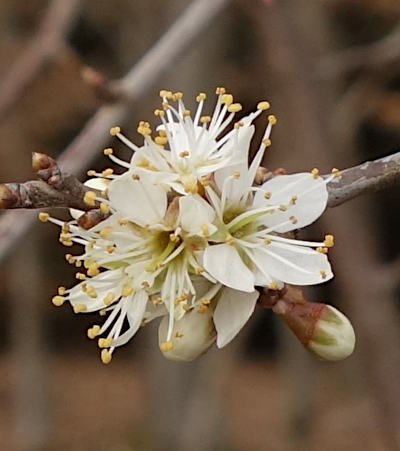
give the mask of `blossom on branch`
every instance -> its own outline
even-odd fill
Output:
[[[40,218],[61,226],[60,241],[67,246],[78,244],[84,247],[83,254],[73,256],[67,253],[68,262],[86,270],[75,275],[81,281],[69,290],[61,286],[53,301],[54,305],[62,305],[67,299],[76,313],[97,311],[107,317],[102,325],[94,325],[88,331],[89,338],[97,338],[103,362],[108,364],[115,349],[130,340],[141,326],[158,317],[162,317],[159,329],[159,346],[165,357],[179,361],[191,360],[202,353],[216,341],[218,347],[223,347],[232,340],[253,313],[259,294],[257,286],[279,291],[285,284],[312,285],[329,280],[333,275],[326,255],[329,247],[333,246],[333,237],[328,234],[322,242],[301,241],[294,238],[290,232],[314,222],[326,208],[328,197],[326,185],[334,176],[322,179],[315,168],[309,173],[276,176],[255,187],[255,178],[267,147],[271,144],[270,135],[276,120],[273,115],[268,116],[265,132],[258,150],[249,166],[248,162],[250,145],[254,132],[253,120],[269,108],[268,102],[260,102],[256,111],[233,123],[234,117],[242,108],[223,88],[217,88],[217,104],[211,117],[202,115],[206,94],[199,94],[197,111],[192,116],[183,103],[182,94],[161,91],[162,107],[154,112],[161,122],[154,137],[148,122],[141,121],[137,130],[143,137],[142,146],[134,145],[116,126],[109,131],[134,151],[130,161],[120,160],[109,147],[103,152],[126,170],[122,175],[115,175],[112,169],[87,172],[92,178],[85,184],[94,190],[86,192],[84,201],[101,212],[100,222],[86,224],[82,211],[72,210],[73,220],[65,223],[41,213]]]

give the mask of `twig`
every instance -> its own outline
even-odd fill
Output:
[[[36,35],[14,63],[4,78],[0,83],[0,117],[2,117],[17,100],[30,83],[39,73],[44,64],[57,55],[64,42],[65,37],[79,7],[79,0],[52,0]]]
[[[75,208],[86,211],[96,207],[96,205],[91,206],[84,202],[84,197],[89,188],[82,184],[75,176],[61,172],[55,161],[50,157],[42,153],[35,152],[32,156],[32,162],[33,170],[41,180],[35,180],[22,183],[10,183],[0,184],[0,208],[6,209],[25,208],[31,209],[51,207],[60,207]]]
[[[366,193],[379,191],[389,186],[392,186],[400,183],[400,151],[389,156],[379,159],[367,162],[357,166],[341,171],[341,177],[333,179],[328,185],[329,195],[328,207],[333,207],[337,206],[353,198]]]
[[[120,87],[126,97],[125,101],[121,101],[112,105],[106,105],[100,108],[89,121],[80,133],[65,150],[56,162],[68,173],[76,173],[87,167],[98,151],[109,139],[109,129],[117,123],[123,122],[136,101],[140,99],[160,76],[169,68],[184,51],[200,34],[230,0],[194,0],[173,25],[128,73],[120,81]],[[0,262],[12,247],[29,228],[37,214],[29,212],[10,212],[3,213],[0,219]]]

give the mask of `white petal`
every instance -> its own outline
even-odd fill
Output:
[[[234,338],[251,316],[254,310],[259,294],[258,290],[250,293],[245,293],[235,290],[229,288],[225,288],[222,293],[215,310],[213,318],[217,333],[217,346],[220,348],[226,345]]]
[[[264,268],[266,272],[273,277],[286,283],[298,285],[311,285],[321,283],[327,281],[333,277],[330,265],[326,255],[309,248],[305,247],[282,243],[272,243],[263,247],[252,250],[252,258],[258,266]]]
[[[108,193],[111,204],[121,216],[143,226],[154,223],[161,222],[166,211],[167,203],[167,196],[165,191],[161,186],[153,184],[144,174],[140,176],[140,180],[134,180],[130,174],[125,174],[111,181],[109,186]]]
[[[234,155],[231,163],[228,163],[224,168],[217,170],[214,174],[215,181],[221,193],[222,192],[225,179],[230,176],[237,170],[240,174],[239,179],[232,180],[226,188],[227,190],[226,196],[229,201],[234,202],[239,200],[242,195],[246,192],[250,185],[246,175],[248,171],[248,154],[250,143],[254,133],[255,127],[252,125],[248,127],[241,127],[239,130],[239,135],[237,143],[233,138],[226,143],[221,149],[230,146]]]
[[[254,289],[254,278],[253,274],[243,262],[237,251],[233,246],[226,244],[221,244],[217,245],[211,245],[204,251],[203,262],[205,270],[218,281],[227,286],[245,292],[252,292]]]
[[[167,359],[174,361],[191,361],[206,351],[214,342],[216,337],[216,333],[212,318],[212,309],[210,308],[205,312],[200,314],[195,310],[188,312],[178,321],[174,322],[173,330],[171,340],[173,343],[173,347],[170,351],[162,352]],[[160,344],[166,341],[169,322],[168,317],[164,317],[160,323],[158,332]]]
[[[325,181],[320,177],[315,178],[311,173],[301,173],[290,175],[280,175],[264,183],[261,188],[265,192],[271,193],[270,199],[265,199],[263,191],[257,192],[254,199],[254,206],[259,207],[266,205],[284,205],[288,207],[286,211],[277,210],[272,214],[265,215],[261,220],[265,225],[269,227],[288,221],[289,223],[276,229],[276,231],[281,233],[303,227],[312,223],[322,214],[325,209],[328,198],[328,194]],[[298,220],[296,224],[290,223],[289,218],[293,216]],[[289,204],[293,196],[297,196],[297,199],[293,205]]]
[[[131,298],[125,301],[130,303],[127,312],[127,317],[129,324],[128,330],[115,339],[112,344],[114,346],[120,346],[126,344],[136,333],[140,326],[143,319],[146,307],[148,296],[144,289],[140,291]]]
[[[203,225],[205,225],[209,227],[215,218],[215,212],[209,203],[205,201],[202,197],[197,194],[193,195],[189,195],[179,198],[179,223],[185,231],[194,234],[199,234]],[[209,233],[213,233],[211,229]]]

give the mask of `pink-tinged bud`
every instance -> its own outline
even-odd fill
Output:
[[[332,361],[341,360],[352,354],[355,344],[355,335],[354,330],[348,318],[334,307],[320,303],[316,303],[308,302],[299,304],[289,302],[281,299],[273,308],[274,312],[281,317],[303,345],[314,354],[323,359]]]
[[[168,316],[165,315],[159,326],[158,332],[160,349],[165,357],[170,360],[180,362],[190,361],[201,355],[212,346],[216,338],[216,331],[212,320],[213,308],[207,308],[200,313],[196,308],[186,313],[180,320],[175,321],[171,337],[167,339],[169,320]]]

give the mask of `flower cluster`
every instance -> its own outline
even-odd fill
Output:
[[[154,112],[161,122],[153,135],[149,122],[139,122],[138,131],[144,140],[140,146],[133,144],[116,126],[109,131],[133,151],[131,161],[124,161],[116,157],[110,147],[103,152],[113,161],[127,170],[116,176],[111,168],[99,173],[88,171],[92,178],[85,183],[93,190],[86,192],[85,202],[100,210],[104,220],[89,228],[80,227],[81,211],[71,210],[72,220],[66,224],[43,213],[40,217],[61,226],[60,241],[67,246],[77,243],[85,247],[81,255],[67,255],[67,261],[86,270],[75,275],[81,281],[69,290],[62,286],[52,302],[58,306],[68,301],[76,313],[97,311],[107,317],[102,325],[93,325],[88,331],[89,338],[98,338],[102,361],[108,364],[115,348],[128,342],[141,326],[158,317],[162,317],[159,329],[159,347],[166,357],[175,360],[191,360],[203,352],[215,341],[221,348],[232,340],[253,313],[259,293],[256,286],[278,291],[286,283],[300,285],[313,285],[329,280],[333,275],[326,254],[334,239],[328,234],[322,242],[299,241],[290,233],[315,221],[325,209],[328,197],[326,185],[330,179],[320,177],[317,170],[293,175],[278,175],[258,185],[255,180],[266,149],[271,144],[270,135],[277,118],[268,116],[266,129],[260,145],[249,166],[249,148],[255,129],[253,121],[270,107],[268,102],[260,102],[255,111],[235,122],[234,117],[242,108],[223,88],[218,88],[216,105],[211,117],[202,114],[206,94],[197,95],[198,106],[193,116],[185,107],[181,94],[161,90],[162,106]]]

